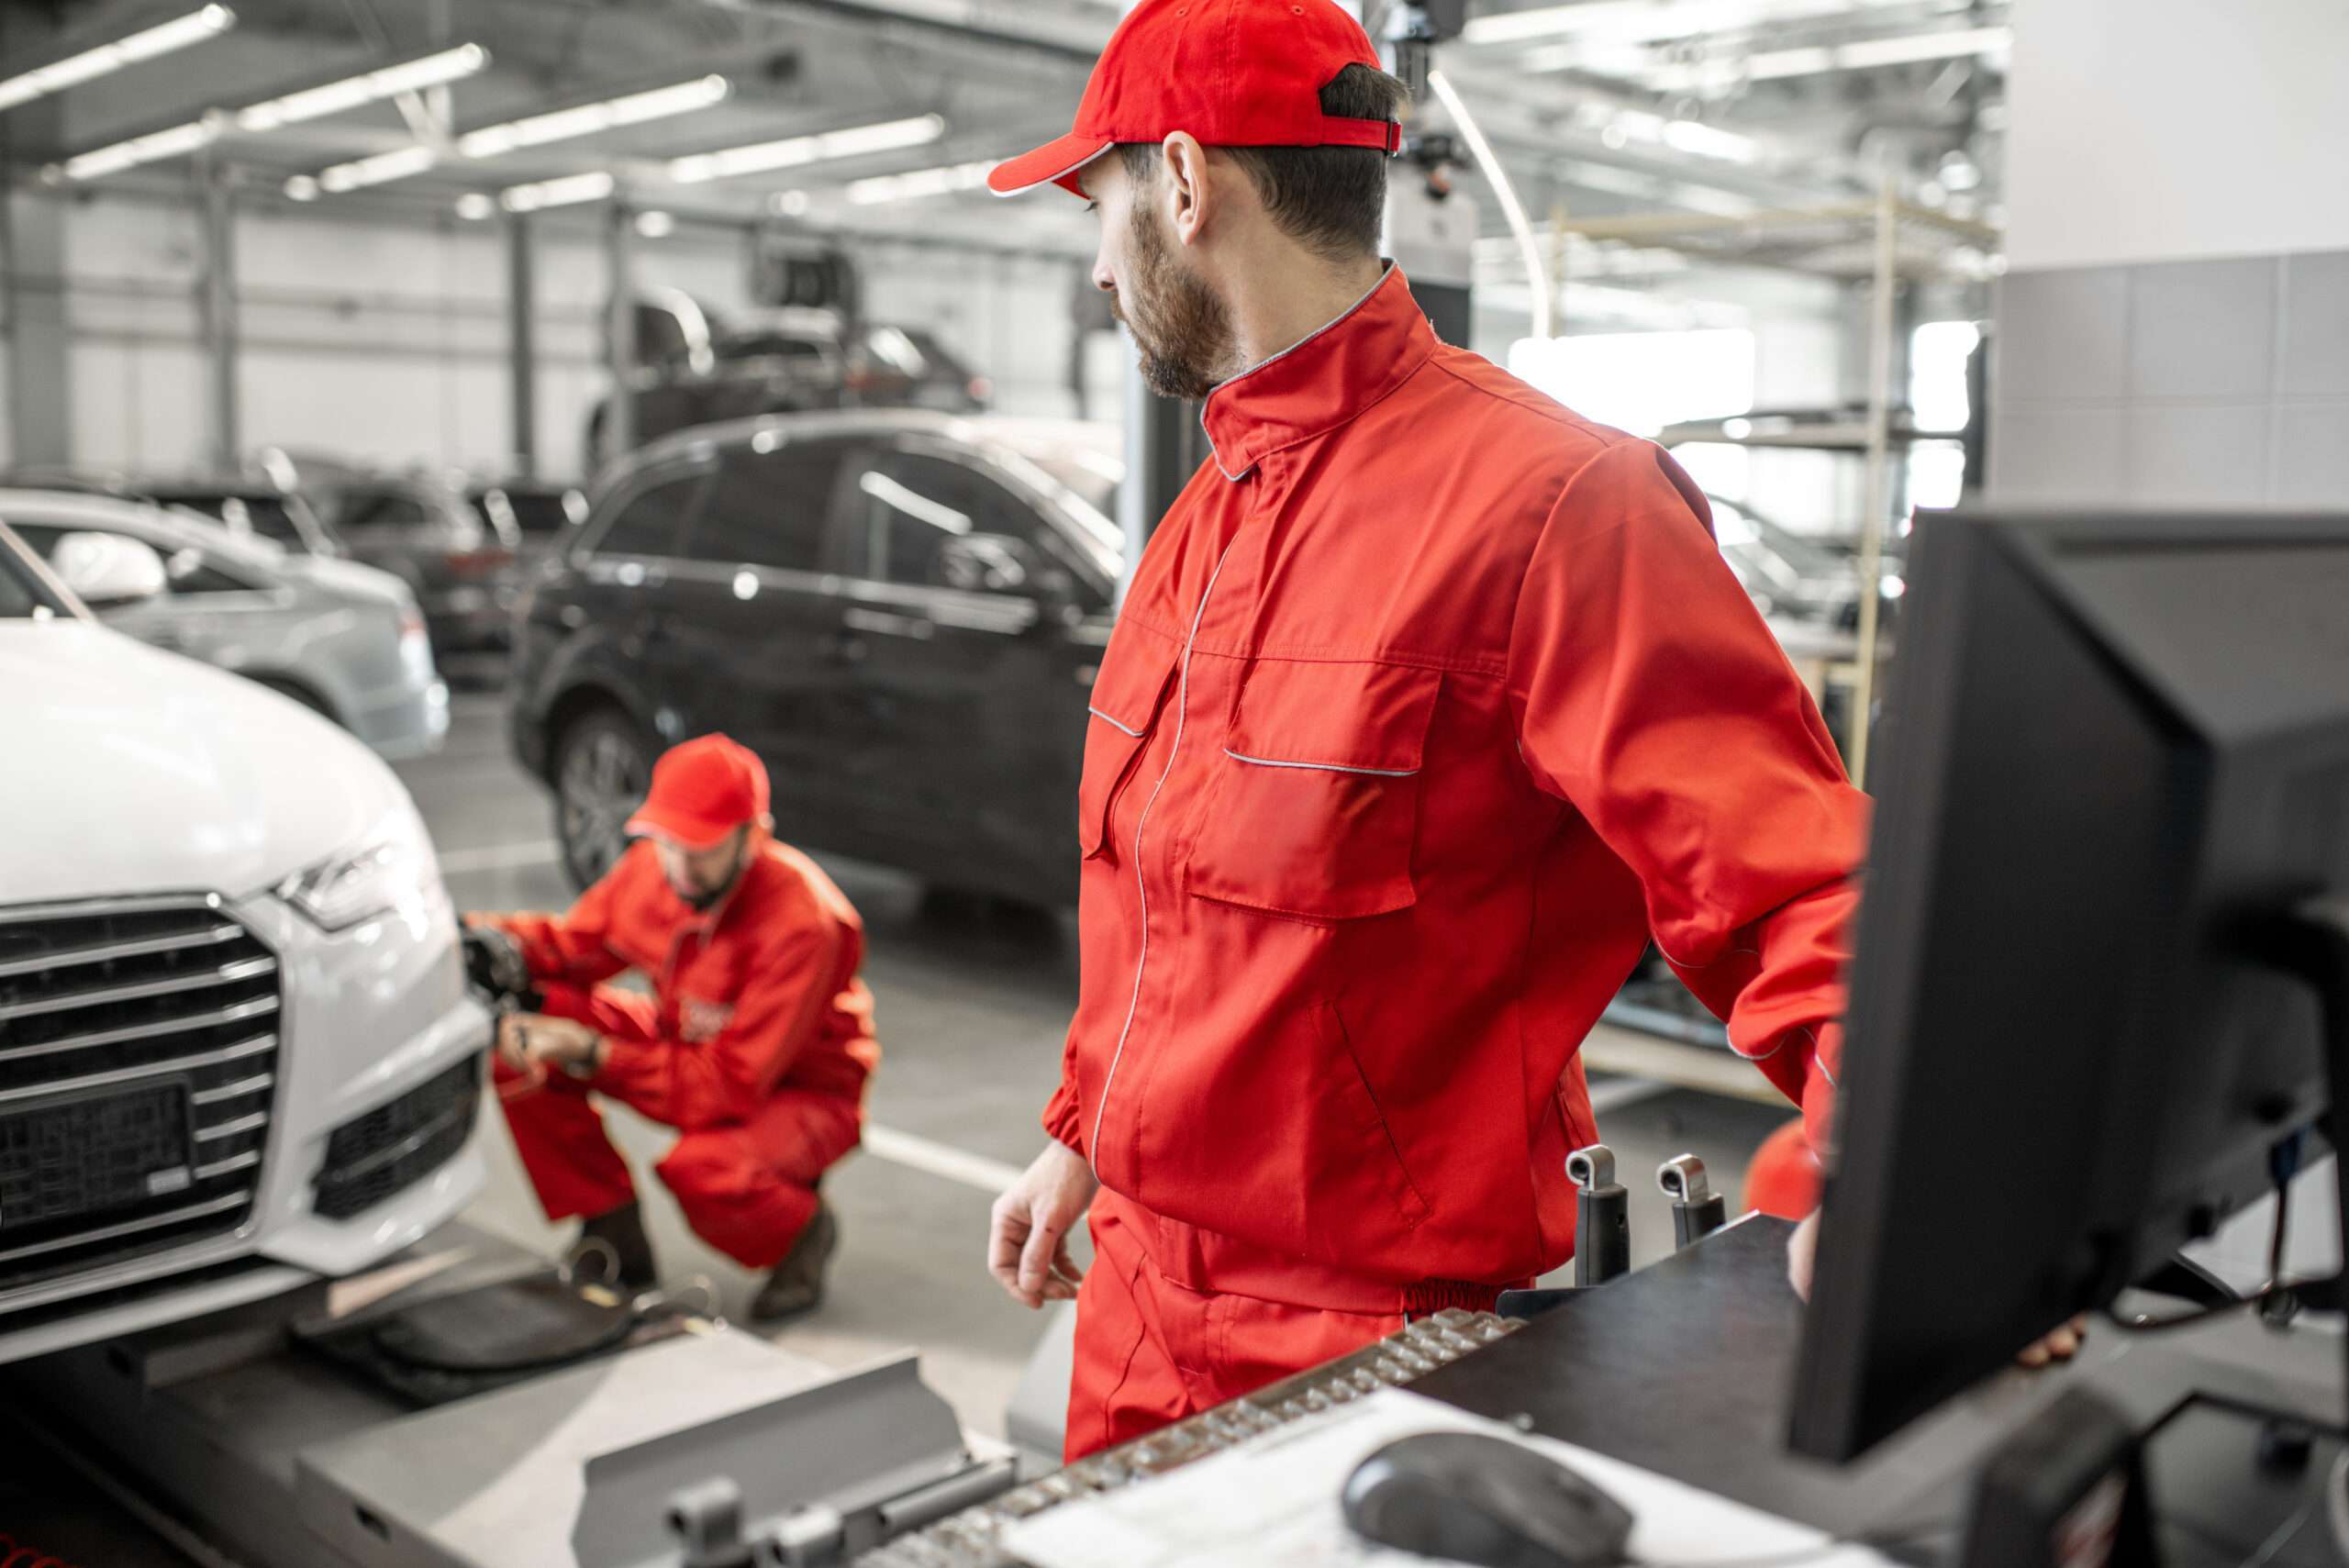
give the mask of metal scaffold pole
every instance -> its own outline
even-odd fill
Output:
[[[1874,262],[1870,323],[1870,389],[1860,558],[1858,656],[1846,752],[1854,784],[1865,788],[1881,628],[1881,594],[1884,529],[1892,507],[1890,432],[1898,223],[1894,176],[1888,169],[1881,175],[1876,210]]]

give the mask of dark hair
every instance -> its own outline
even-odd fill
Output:
[[[1298,147],[1232,147],[1220,148],[1248,172],[1273,220],[1281,229],[1328,261],[1350,261],[1375,254],[1383,222],[1388,154],[1378,149],[1341,146]],[[1389,122],[1398,119],[1408,92],[1397,78],[1368,66],[1353,62],[1319,92],[1322,111],[1329,116]],[[1152,176],[1162,151],[1158,143],[1119,143],[1118,149],[1129,176],[1139,182]]]

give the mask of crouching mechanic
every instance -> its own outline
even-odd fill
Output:
[[[752,1303],[753,1317],[773,1321],[816,1307],[838,1236],[837,1219],[818,1191],[822,1173],[860,1143],[865,1082],[878,1060],[869,993],[858,977],[863,948],[860,917],[828,876],[804,855],[772,838],[767,773],[754,753],[714,734],[678,745],[656,762],[647,800],[626,826],[640,840],[563,915],[469,915],[469,957],[476,971],[526,975],[535,994],[500,1025],[495,1078],[521,1160],[549,1219],[582,1217],[584,1238],[611,1249],[620,1283],[633,1291],[652,1285],[656,1270],[628,1166],[610,1142],[592,1095],[607,1095],[683,1134],[656,1169],[698,1236],[747,1268],[773,1270]],[[633,969],[651,983],[649,995],[602,984]]]

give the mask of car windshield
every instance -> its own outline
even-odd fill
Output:
[[[1123,537],[1116,522],[1119,489],[1126,469],[1121,456],[1074,441],[1015,433],[1003,436],[997,451],[1016,471],[1024,465],[1035,472],[1030,476],[1063,492],[1072,504],[1064,508],[1092,538],[1106,569],[1114,572],[1114,562],[1123,551]]]
[[[266,539],[297,552],[306,552],[309,545],[292,515],[286,497],[273,493],[237,491],[177,491],[160,494],[157,499],[198,512],[225,524],[232,529]]]
[[[1103,516],[1114,519],[1117,514],[1117,493],[1125,470],[1121,460],[1083,450],[1071,448],[1022,452],[1054,479]]]

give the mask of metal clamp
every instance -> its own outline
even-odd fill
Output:
[[[1594,1144],[1570,1153],[1566,1162],[1567,1173],[1578,1187],[1575,1278],[1577,1287],[1587,1288],[1628,1273],[1631,1265],[1627,1190],[1615,1179],[1616,1161],[1611,1150],[1602,1144]]]
[[[1672,1201],[1675,1250],[1685,1248],[1724,1226],[1727,1218],[1725,1196],[1711,1192],[1703,1162],[1692,1153],[1685,1153],[1664,1162],[1657,1170],[1658,1188]]]

